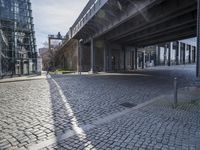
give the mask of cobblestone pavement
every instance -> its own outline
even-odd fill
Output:
[[[200,110],[198,101],[194,103],[182,105],[175,109],[171,108],[171,103],[162,99],[143,107],[131,111],[118,118],[90,127],[95,121],[102,120],[108,116],[112,116],[119,112],[123,112],[133,108],[126,108],[120,104],[129,102],[134,105],[138,105],[162,95],[172,94],[173,81],[173,77],[177,75],[183,79],[180,82],[192,83],[194,76],[194,66],[189,67],[184,67],[184,71],[176,68],[160,71],[162,68],[136,72],[131,74],[89,75],[80,76],[70,75],[52,75],[51,79],[36,80],[30,81],[7,83],[0,83],[0,149],[26,149],[33,148],[37,149],[39,144],[46,143],[39,148],[50,149],[107,149],[187,149],[200,149],[199,145],[200,141]],[[62,140],[62,135],[68,135]],[[73,135],[70,131],[76,131]]]

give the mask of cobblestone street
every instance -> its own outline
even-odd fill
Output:
[[[129,73],[124,73],[88,75],[53,75],[46,79],[41,79],[17,82],[0,83],[0,149],[74,149],[74,150],[81,149],[113,150],[122,149],[132,150],[139,149],[159,149],[168,150],[181,149],[185,150],[200,149],[200,108],[198,100],[192,103],[186,102],[182,102],[177,109],[172,109],[172,102],[169,98],[173,93],[173,81],[174,77],[178,77],[179,86],[193,85],[195,78],[195,66],[168,67],[160,67]]]

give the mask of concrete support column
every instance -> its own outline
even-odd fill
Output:
[[[191,53],[192,49],[191,51],[191,46],[189,44],[189,63],[190,65],[192,61],[190,60],[192,60],[191,57],[192,56]]]
[[[136,47],[134,54],[134,58],[135,62],[134,61],[135,68],[133,69],[137,70],[138,67],[137,58],[138,51]]]
[[[180,42],[177,41],[176,50],[176,55],[175,53],[176,57],[175,55],[176,65],[179,65],[179,59],[180,51],[179,53],[180,49]]]
[[[104,72],[107,72],[107,63],[108,65],[107,60],[108,60],[107,57],[108,53],[107,52],[107,45],[104,41]]]
[[[172,43],[171,41],[168,45],[168,66],[171,66],[171,53],[172,47]]]
[[[145,67],[145,51],[143,51],[142,54],[142,69],[146,68]]]
[[[156,46],[156,66],[159,66],[160,64],[160,46],[158,46],[160,45]]]
[[[186,49],[187,45],[185,44],[184,43],[183,52],[183,63],[185,66],[186,62]]]
[[[125,72],[126,68],[126,50],[125,46],[122,46],[122,50],[124,55],[123,61],[124,59],[123,65],[124,63],[124,67],[123,68]]]
[[[149,52],[148,56],[148,60],[150,64],[151,62],[151,52]],[[157,55],[156,58],[157,60]],[[156,65],[157,65],[157,64],[156,63]]]
[[[168,64],[167,63],[167,44],[165,44],[164,49],[164,65]]]
[[[80,65],[79,67],[80,62],[80,58],[79,47],[79,41],[77,41],[76,52],[77,50],[77,73],[79,73],[80,68],[79,70]]]
[[[134,62],[134,51],[131,51],[131,60],[132,62],[131,69],[134,70],[134,65],[135,67]]]
[[[197,49],[198,48],[194,47],[194,62],[195,64],[197,59],[196,58]]]
[[[196,74],[197,78],[199,78],[200,80],[200,0],[197,0],[198,5],[197,12],[197,57],[196,70]]]
[[[178,59],[180,65],[181,63],[181,42],[179,42],[179,52],[178,56],[179,54]]]
[[[107,67],[108,71],[111,71],[112,69],[112,50],[110,46],[108,48],[108,54],[107,58],[108,62],[107,61],[108,67],[107,65],[108,69]]]
[[[80,39],[78,46],[78,65],[79,63],[78,67],[79,66],[78,70],[79,68],[78,73],[81,74],[82,70],[82,48],[83,50],[82,46],[82,42]]]
[[[95,51],[94,44],[94,40],[95,39],[91,38],[91,67],[90,72],[93,73],[94,73],[95,69]]]

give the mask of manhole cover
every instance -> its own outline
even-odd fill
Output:
[[[132,103],[126,102],[127,103],[123,103],[119,105],[123,106],[127,108],[131,108],[137,106],[137,105]]]

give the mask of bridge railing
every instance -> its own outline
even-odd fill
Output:
[[[70,29],[69,37],[72,38],[79,32],[81,28],[83,28],[86,23],[101,9],[108,0],[90,0],[88,4],[84,9],[81,14],[78,18],[74,24]],[[92,2],[94,3],[91,3]]]
[[[71,39],[81,30],[81,27],[82,29],[96,13],[101,9],[108,0],[90,0],[79,16],[75,22],[69,30],[66,35],[66,37],[63,43],[60,48],[61,48]]]

